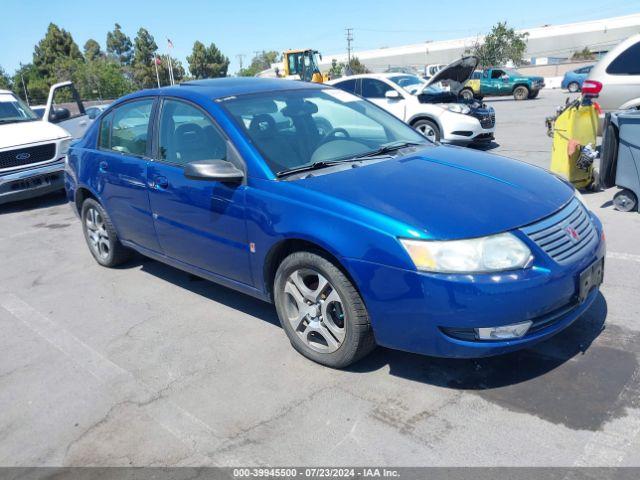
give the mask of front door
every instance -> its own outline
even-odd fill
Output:
[[[124,103],[111,110],[108,114],[100,119],[98,147],[94,161],[88,163],[98,170],[96,175],[97,181],[96,189],[100,192],[100,197],[111,217],[121,239],[154,251],[159,251],[149,204],[147,189],[147,167],[150,155],[149,134],[151,115],[155,99],[150,97]]]
[[[404,121],[406,113],[406,101],[404,98],[402,93],[398,92],[400,94],[399,98],[388,98],[385,96],[387,91],[396,90],[392,86],[378,79],[364,78],[361,81],[362,98],[363,97],[393,114],[395,116]]]
[[[208,114],[193,104],[173,99],[165,99],[162,104],[158,124],[156,161],[150,163],[148,169],[149,197],[159,243],[164,253],[169,257],[218,275],[247,284],[251,284],[245,214],[245,185],[227,184],[219,182],[187,179],[184,175],[184,165],[192,161],[217,159],[230,161],[232,148]]]
[[[64,129],[74,138],[82,138],[88,127],[92,121],[86,114],[84,106],[77,91],[72,82],[62,82],[51,87],[44,115],[44,119],[59,126]]]

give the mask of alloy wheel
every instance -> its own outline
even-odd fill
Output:
[[[313,269],[297,269],[287,278],[284,289],[285,295],[285,315],[293,330],[310,349],[322,353],[333,353],[344,343],[346,333],[345,310],[341,299],[337,291],[323,275]]]
[[[430,141],[435,142],[437,141],[437,135],[434,129],[431,125],[427,124],[423,124],[418,126],[417,125],[417,130],[430,140]]]
[[[100,212],[95,208],[91,207],[87,209],[85,217],[85,226],[90,247],[96,255],[103,259],[108,258],[111,251],[111,244],[108,232],[103,218]]]

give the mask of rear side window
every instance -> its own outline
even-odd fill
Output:
[[[116,108],[101,120],[99,146],[101,149],[112,150],[121,153],[139,156],[145,155],[147,151],[148,132],[150,120],[154,99],[145,99],[141,100],[128,102]]]
[[[640,75],[640,41],[624,51],[610,63],[606,70],[607,74],[618,75]]]
[[[356,93],[356,79],[349,79],[351,80],[347,80],[334,84],[335,85],[333,86],[351,93]]]

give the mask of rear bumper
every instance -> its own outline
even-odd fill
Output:
[[[64,189],[64,159],[59,159],[51,163],[33,168],[29,168],[4,174],[0,174],[0,204],[32,198],[63,189]]]

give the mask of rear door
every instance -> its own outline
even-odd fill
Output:
[[[149,204],[147,188],[147,170],[151,152],[150,138],[151,120],[155,100],[153,96],[130,101],[117,106],[100,119],[98,149],[92,162],[97,170],[95,175],[102,202],[110,215],[121,239],[128,241],[149,250],[159,251]]]
[[[245,215],[245,197],[246,185],[228,184],[220,182],[188,179],[184,174],[184,164],[199,160],[219,160],[232,161],[236,166],[243,167],[234,149],[210,116],[198,106],[179,99],[167,98],[162,101],[157,127],[155,161],[149,164],[148,176],[149,196],[155,227],[160,245],[166,255],[182,262],[242,283],[251,284]]]
[[[43,118],[50,122],[58,125],[67,131],[72,137],[77,138],[83,137],[91,121],[86,113],[83,103],[79,95],[72,82],[62,82],[51,87]]]

